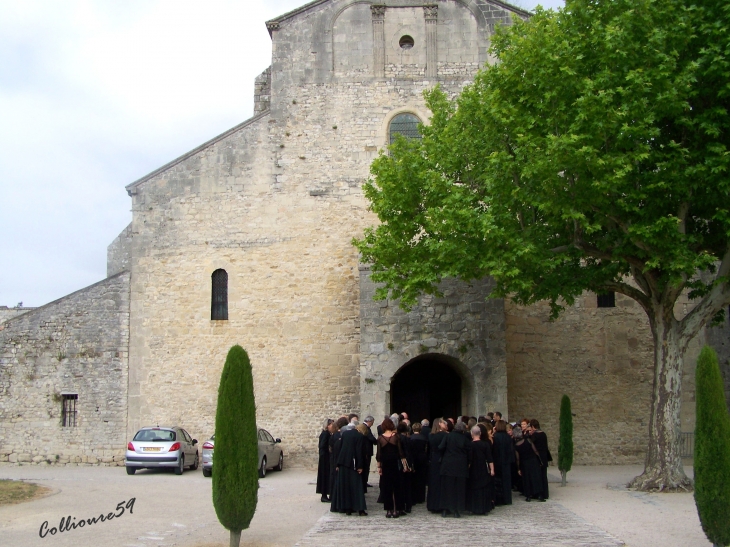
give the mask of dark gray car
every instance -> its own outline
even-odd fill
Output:
[[[258,461],[259,477],[265,477],[267,469],[273,469],[280,472],[283,468],[283,451],[280,445],[281,439],[277,438],[275,439],[265,430],[259,427],[258,432]],[[202,457],[202,468],[204,476],[208,477],[212,475],[213,463],[213,457],[215,434],[203,444]]]
[[[168,467],[173,468],[176,474],[181,475],[186,466],[193,470],[197,469],[199,462],[198,451],[196,447],[197,439],[193,439],[184,429],[176,426],[171,427],[146,427],[139,430],[128,444],[125,457],[125,465],[127,474],[132,475],[139,469],[147,468]]]

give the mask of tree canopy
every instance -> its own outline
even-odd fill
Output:
[[[415,303],[419,293],[434,293],[441,278],[478,279],[490,274],[497,284],[493,296],[508,297],[523,305],[548,300],[554,317],[584,291],[623,293],[637,301],[648,314],[658,349],[666,340],[669,353],[657,356],[652,419],[666,422],[650,434],[656,444],[668,443],[678,456],[678,438],[669,430],[678,424],[679,390],[661,392],[667,372],[681,377],[681,356],[692,337],[730,302],[730,180],[727,175],[730,162],[730,4],[715,0],[567,0],[565,8],[556,12],[537,9],[532,18],[495,31],[490,52],[497,62],[484,68],[457,98],[449,98],[438,86],[424,95],[432,116],[421,141],[400,138],[374,161],[365,193],[381,223],[353,242],[372,267],[372,280],[383,284],[376,296],[398,298],[405,307]],[[682,319],[673,317],[674,303],[687,290],[697,305]],[[657,405],[665,405],[667,416],[656,414]],[[682,478],[670,487],[687,484]]]

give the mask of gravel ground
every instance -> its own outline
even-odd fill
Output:
[[[367,494],[369,517],[349,517],[331,513],[314,492],[314,472],[289,468],[280,473],[270,473],[260,483],[258,508],[250,528],[242,533],[242,544],[248,547],[335,546],[378,545],[475,545],[548,547],[559,546],[700,547],[711,546],[701,531],[692,494],[644,494],[626,490],[623,485],[642,470],[634,466],[605,466],[597,467],[577,467],[569,473],[567,488],[552,482],[550,502],[527,504],[519,498],[512,507],[498,508],[486,517],[467,516],[459,520],[442,518],[418,507],[411,516],[387,521],[380,505],[375,504],[377,488]],[[186,471],[182,477],[166,472],[147,470],[128,477],[123,468],[28,466],[0,464],[0,478],[28,480],[54,489],[52,496],[17,505],[0,507],[0,545],[64,547],[69,546],[121,547],[134,546],[227,547],[229,534],[218,523],[211,501],[211,481],[198,472]],[[73,522],[117,511],[117,505],[135,498],[132,515],[126,510],[119,518],[39,538],[41,525],[48,520],[48,528],[58,527],[60,519],[70,515]],[[559,481],[555,468],[551,468],[551,480]]]

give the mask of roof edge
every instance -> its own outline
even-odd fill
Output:
[[[266,21],[267,27],[269,27],[270,23],[279,23],[301,13],[319,5],[329,2],[331,0],[314,0],[306,4],[272,19]]]
[[[171,161],[130,184],[125,187],[129,196],[136,195],[136,189],[145,182],[191,157],[212,145],[265,117],[270,114],[270,109],[252,117],[211,139],[201,145]]]

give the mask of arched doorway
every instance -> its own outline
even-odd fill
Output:
[[[462,379],[460,375],[441,355],[423,355],[412,360],[402,367],[392,378],[390,391],[391,399],[391,412],[407,412],[412,423],[424,419],[432,420],[437,417],[456,417],[462,413]]]

